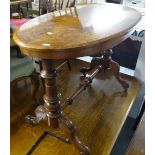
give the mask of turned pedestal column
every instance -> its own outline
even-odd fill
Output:
[[[76,131],[76,129],[72,122],[66,117],[63,114],[60,102],[60,96],[61,96],[57,91],[57,85],[56,80],[57,72],[52,63],[52,60],[44,59],[40,62],[42,62],[42,66],[41,77],[44,78],[45,83],[44,81],[45,93],[43,98],[44,100],[44,105],[41,105],[36,108],[35,112],[36,116],[34,117],[29,115],[26,117],[26,121],[37,124],[38,123],[42,120],[47,118],[48,122],[48,126],[50,126],[54,128],[60,128],[65,132],[67,137],[65,140],[67,142],[71,143],[78,149],[81,154],[85,155],[89,155],[89,148],[86,146],[82,144],[82,143],[77,136]]]

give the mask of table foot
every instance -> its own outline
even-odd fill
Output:
[[[46,119],[47,113],[43,105],[38,106],[35,110],[35,116],[28,115],[25,117],[25,121],[28,123],[33,124],[31,125],[37,124],[41,121],[45,119]]]
[[[82,155],[89,155],[90,153],[90,151],[88,147],[81,142],[77,135],[76,128],[70,120],[62,114],[61,114],[59,118],[58,119],[59,128],[63,130],[65,133],[67,137],[66,139],[65,137],[65,142],[72,144],[77,148]],[[44,106],[40,105],[42,106],[38,106],[35,111],[35,116],[27,115],[25,118],[26,122],[32,124],[37,124],[41,121],[46,119],[48,114],[45,109]],[[51,119],[50,121],[52,121]]]
[[[82,155],[88,155],[90,154],[90,150],[89,149],[86,145],[82,144],[82,143],[78,137],[77,135],[76,128],[70,120],[62,114],[59,120],[60,122],[60,127],[63,128],[63,129],[67,135],[68,139],[69,137],[69,142],[73,144],[79,151]]]

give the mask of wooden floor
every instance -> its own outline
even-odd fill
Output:
[[[117,81],[114,76],[111,75],[110,71],[105,73],[100,73],[100,75],[95,78],[91,86],[82,94],[78,97],[76,99],[72,106],[66,108],[64,112],[69,119],[75,124],[77,128],[78,134],[82,142],[83,142],[89,146],[91,150],[91,155],[109,155],[114,144],[123,125],[136,96],[139,90],[140,86],[139,82],[134,78],[124,75],[121,76],[129,83],[130,87],[127,94],[123,93],[123,89]],[[65,136],[63,135],[65,134],[61,131],[47,127],[47,122],[41,122],[40,124],[33,126],[25,123],[24,118],[27,114],[32,114],[36,106],[32,102],[30,91],[30,84],[25,85],[21,82],[14,91],[15,97],[17,101],[15,104],[11,104],[11,155],[25,155],[45,130],[51,131],[57,135]],[[58,83],[59,91],[62,95],[62,101],[69,96],[74,89],[78,86],[80,73],[79,72],[80,67],[85,66],[89,64],[78,60],[71,61],[72,71],[68,71],[67,66],[65,66],[59,75]],[[57,138],[53,136],[47,135],[38,145],[35,149],[32,154],[35,155],[79,155],[79,153],[72,145],[65,143],[61,141]]]

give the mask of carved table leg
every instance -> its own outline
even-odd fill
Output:
[[[124,92],[127,92],[128,87],[129,89],[129,84],[120,77],[120,72],[119,74],[120,68],[120,67],[118,63],[112,60],[111,56],[112,54],[112,50],[111,49],[106,51],[105,50],[104,56],[105,60],[109,63],[108,66],[108,67],[114,74],[119,83],[121,84],[124,89]]]
[[[90,153],[90,151],[88,147],[83,144],[82,144],[77,135],[76,129],[74,125],[73,125],[71,121],[62,114],[59,120],[60,122],[60,128],[61,126],[63,130],[64,129],[66,133],[68,138],[69,138],[69,142],[73,144],[80,152],[82,155],[89,155]]]
[[[54,128],[56,128],[63,127],[63,128],[66,132],[68,136],[69,141],[84,155],[89,155],[89,151],[88,147],[87,147],[81,143],[77,136],[76,131],[75,133],[75,128],[71,121],[68,120],[62,113],[62,111],[60,103],[60,95],[57,91],[56,77],[57,73],[53,65],[51,60],[44,59],[43,61],[42,59],[42,65],[43,69],[41,72],[41,77],[44,78],[45,82],[44,81],[45,89],[45,94],[43,98],[45,103],[44,102],[44,106],[42,105],[38,106],[36,110],[35,111],[36,117],[33,117],[29,115],[26,118],[27,121],[31,123],[37,124],[38,123],[42,120],[46,118],[47,118],[48,122],[48,125]]]
[[[123,87],[125,92],[127,92],[128,87],[129,89],[129,84],[120,77],[120,72],[119,74],[120,67],[118,63],[112,60],[110,62],[110,66],[109,66],[111,70],[114,74],[116,78],[122,86]]]

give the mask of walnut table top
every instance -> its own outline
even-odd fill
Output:
[[[141,18],[141,14],[137,11],[131,8],[125,6],[113,4],[92,4],[88,5],[85,5],[59,12],[46,14],[31,20],[23,25],[18,29],[14,35],[14,39],[21,49],[23,53],[33,57],[39,58],[52,59],[59,59],[70,58],[98,53],[102,50],[108,49],[118,44],[130,36],[133,31],[134,26],[136,25]]]

